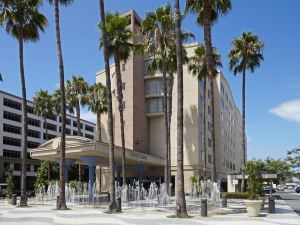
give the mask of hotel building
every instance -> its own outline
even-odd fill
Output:
[[[129,149],[159,157],[164,158],[166,149],[165,146],[163,103],[163,84],[162,75],[160,71],[152,73],[148,71],[149,60],[143,56],[133,53],[129,59],[121,65],[123,94],[123,99],[125,131],[125,146]],[[199,80],[188,72],[187,65],[183,66],[184,75],[184,171],[186,187],[187,192],[190,176],[203,176],[204,160],[204,115],[206,120],[206,145],[207,176],[211,177],[211,167],[213,162],[211,132],[212,123],[211,119],[212,109],[210,105],[210,98],[209,81],[207,81],[207,92],[205,100],[203,93],[204,82]],[[239,111],[236,105],[228,83],[223,74],[220,72],[214,81],[215,145],[217,178],[222,181],[226,181],[226,176],[233,173],[240,172],[243,158],[242,147],[242,119]],[[176,87],[177,81],[175,73],[173,92],[171,130],[171,170],[173,183],[176,174],[177,164],[176,156],[177,152],[177,89]],[[114,120],[115,144],[121,146],[120,124],[119,119],[118,103],[116,97],[116,79],[114,65],[110,65],[111,73]],[[130,26],[133,31],[137,33],[141,24],[141,20],[135,11],[130,11],[122,15],[131,17],[131,22]],[[195,48],[198,46],[198,42],[185,45],[185,47],[189,57],[193,56]],[[107,131],[107,114],[102,117],[102,128],[104,141],[107,141],[106,135]],[[102,82],[105,86],[105,73],[104,70],[97,73],[96,78],[96,82]],[[151,176],[151,169],[148,169],[149,174],[145,169],[145,175]],[[163,170],[160,170],[159,176],[163,176]],[[206,108],[204,108],[204,101],[206,101]],[[137,42],[140,40],[133,40]]]
[[[0,90],[0,179],[5,183],[4,173],[7,168],[11,169],[13,172],[15,187],[19,187],[21,170],[22,145],[23,135],[22,136],[23,128],[23,115],[22,98],[5,92]],[[27,101],[28,121],[28,149],[36,148],[41,144],[46,141],[46,125],[48,128],[48,139],[51,139],[60,136],[61,125],[61,118],[55,114],[47,119],[47,125],[45,124],[43,119],[33,113],[32,101]],[[38,160],[32,160],[28,151],[27,160],[27,184],[28,188],[32,191],[37,169],[40,164]],[[95,140],[95,124],[81,119],[81,130],[84,137]],[[75,117],[67,114],[67,120],[66,131],[68,135],[77,135],[77,121]]]

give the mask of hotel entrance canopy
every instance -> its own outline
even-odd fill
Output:
[[[109,166],[109,145],[104,142],[100,142],[78,136],[66,136],[66,158],[74,159],[76,164],[85,164],[81,157],[101,157],[101,166]],[[51,161],[55,161],[60,158],[61,144],[61,139],[62,138],[59,137],[49,140],[38,147],[38,148],[30,150],[31,157],[35,159]],[[164,159],[162,158],[128,149],[127,148],[125,154],[126,160],[126,164],[129,165],[144,164],[142,165],[153,167],[151,166],[158,167],[164,166]],[[117,164],[121,164],[122,154],[122,148],[116,145],[114,149],[115,163]]]

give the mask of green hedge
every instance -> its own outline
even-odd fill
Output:
[[[227,195],[227,198],[232,199],[248,199],[249,197],[249,193],[247,192],[241,193],[243,192],[222,192],[221,195],[224,196],[222,195]]]

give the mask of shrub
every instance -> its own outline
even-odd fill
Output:
[[[6,198],[11,199],[12,199],[13,189],[13,180],[12,171],[7,171],[6,173],[6,177],[7,189]]]
[[[249,197],[249,193],[247,192],[223,192],[222,191],[221,196],[225,195],[228,197],[226,198],[233,199],[248,199]]]
[[[259,196],[261,195],[262,189],[262,180],[263,162],[262,162],[259,160],[251,160],[246,163],[246,172],[248,175],[247,190],[249,193],[249,200],[258,200]]]

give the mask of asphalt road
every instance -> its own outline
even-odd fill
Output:
[[[294,191],[285,191],[283,192],[277,192],[273,195],[278,195],[283,200],[292,207],[295,212],[300,216],[300,193],[298,194]]]

